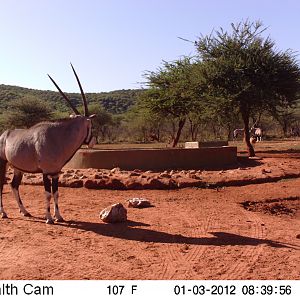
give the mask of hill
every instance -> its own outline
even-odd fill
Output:
[[[10,106],[10,102],[27,96],[39,98],[39,99],[49,103],[49,106],[53,107],[53,109],[60,111],[67,111],[69,110],[64,101],[58,92],[51,91],[45,90],[39,90],[20,87],[16,86],[6,85],[0,84],[0,109],[3,110]],[[86,93],[89,104],[100,103],[106,111],[114,114],[118,114],[126,112],[130,107],[136,103],[138,95],[142,90],[115,90],[117,91],[94,93]],[[71,100],[74,105],[81,107],[81,95],[78,93],[65,93]]]

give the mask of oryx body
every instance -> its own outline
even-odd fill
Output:
[[[236,138],[240,135],[243,135],[244,133],[244,129],[243,128],[241,129],[235,129],[233,132],[233,138],[236,139],[238,139]]]
[[[58,175],[62,168],[72,157],[82,144],[86,144],[90,147],[94,146],[95,139],[92,135],[92,129],[91,118],[94,116],[89,116],[85,97],[82,91],[85,115],[81,116],[68,99],[61,91],[51,77],[49,76],[59,90],[62,95],[69,103],[76,115],[73,118],[51,122],[42,122],[35,125],[28,129],[18,129],[5,131],[0,137],[0,214],[3,218],[8,217],[3,208],[2,197],[2,191],[5,180],[6,167],[8,163],[14,170],[14,175],[11,186],[21,212],[26,216],[31,216],[24,207],[21,200],[18,189],[22,179],[23,172],[34,173],[42,173],[46,197],[46,217],[47,223],[54,223],[50,213],[50,204],[51,194],[53,195],[55,203],[54,216],[58,221],[63,221],[58,208]],[[74,69],[73,70],[82,92],[80,83]]]
[[[261,128],[257,128],[253,127],[250,132],[253,133],[253,134],[257,141],[262,141],[263,134],[263,130]]]

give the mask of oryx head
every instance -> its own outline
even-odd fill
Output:
[[[49,74],[48,75],[48,76],[58,90],[61,95],[67,102],[73,111],[75,115],[70,115],[71,118],[75,118],[79,117],[85,120],[85,122],[87,129],[87,134],[83,144],[87,144],[89,148],[91,148],[95,145],[96,141],[95,137],[93,136],[92,135],[92,124],[91,119],[96,116],[94,115],[89,115],[87,102],[86,97],[83,91],[80,81],[76,72],[72,64],[71,65],[71,66],[75,76],[80,89],[84,111],[84,115],[81,115],[74,105],[72,104],[70,100],[62,91],[57,84]]]

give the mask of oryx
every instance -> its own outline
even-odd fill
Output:
[[[237,138],[240,134],[243,135],[244,133],[244,128],[240,129],[235,129],[233,132],[233,138],[236,139],[237,139]]]
[[[257,141],[262,141],[263,131],[261,128],[257,127],[258,128],[253,127],[250,129],[250,133],[252,133],[254,137],[255,137]]]
[[[67,102],[76,115],[69,119],[47,122],[42,122],[35,125],[28,129],[18,129],[5,131],[0,137],[0,215],[4,218],[8,218],[3,208],[2,195],[3,185],[5,180],[6,167],[8,163],[14,170],[14,175],[11,183],[11,187],[18,204],[21,213],[25,216],[30,216],[22,203],[19,193],[19,186],[22,180],[23,172],[34,173],[42,173],[45,191],[46,201],[46,223],[54,224],[50,212],[50,201],[52,192],[55,204],[54,213],[54,218],[58,221],[64,221],[58,209],[58,177],[60,172],[63,167],[72,157],[82,144],[86,144],[91,148],[95,143],[95,139],[92,135],[92,125],[91,120],[94,115],[89,115],[86,98],[76,72],[71,64],[72,68],[81,92],[84,111],[84,115],[80,115],[77,109],[72,104],[68,97],[64,94],[52,78],[48,75],[51,80],[62,96]]]

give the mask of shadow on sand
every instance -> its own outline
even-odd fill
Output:
[[[46,225],[49,226],[61,226],[95,233],[101,236],[113,237],[116,238],[141,242],[163,243],[170,244],[176,244],[199,245],[224,246],[228,245],[233,246],[237,245],[256,246],[263,244],[276,248],[289,248],[297,250],[300,250],[300,246],[278,242],[266,239],[260,239],[224,232],[209,232],[213,237],[191,237],[178,234],[172,234],[160,231],[152,230],[144,227],[150,227],[149,224],[127,220],[128,222],[112,224],[77,221],[71,220],[66,222],[56,223],[53,225]],[[46,222],[38,218],[30,218],[30,222]]]
[[[300,246],[293,244],[274,241],[267,239],[262,239],[239,235],[226,232],[207,232],[213,236],[211,237],[194,237],[184,236],[180,234],[174,234],[138,227],[150,227],[151,225],[145,223],[128,220],[128,222],[111,224],[70,220],[63,222],[59,222],[52,225],[44,225],[71,228],[88,232],[92,232],[100,236],[112,237],[121,239],[142,242],[173,244],[202,245],[215,246],[234,246],[238,245],[245,246],[257,246],[263,244],[276,248],[288,248],[300,251]],[[38,217],[31,217],[27,219],[21,218],[15,218],[19,220],[40,223],[45,223],[45,219]]]

